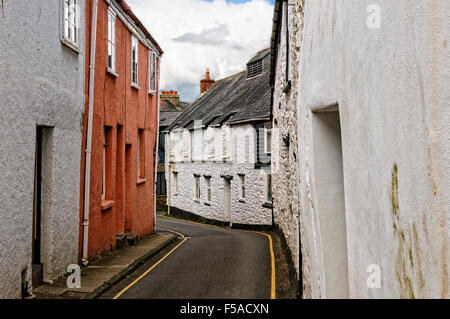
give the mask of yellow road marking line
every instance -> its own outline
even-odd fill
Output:
[[[126,287],[114,297],[113,298],[113,299],[117,299],[133,286],[143,278],[155,268],[164,260],[171,254],[187,240],[187,238],[183,235],[177,232],[173,231],[170,231],[179,235],[183,238],[182,242],[181,242],[163,257],[145,272],[130,284]]]
[[[245,232],[255,233],[266,236],[268,238],[269,242],[271,258],[271,299],[276,299],[276,266],[273,247],[273,241],[271,235],[263,232],[247,230],[235,229],[230,228],[230,230]],[[227,229],[225,228],[214,225],[204,224],[192,221],[176,218],[168,216],[158,215],[161,217],[168,219],[170,219],[184,222],[203,226],[211,227],[219,229]]]

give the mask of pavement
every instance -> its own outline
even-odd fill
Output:
[[[139,267],[177,239],[177,235],[170,232],[158,231],[138,241],[136,245],[127,247],[120,250],[116,250],[93,262],[81,269],[81,289],[67,289],[66,278],[62,277],[56,282],[52,284],[44,284],[32,290],[33,294],[36,299],[88,299],[95,298],[113,285],[119,282],[128,275],[135,272]]]
[[[150,259],[136,271],[105,291],[99,298],[109,299],[113,298],[128,299],[234,299],[267,299],[271,298],[275,286],[272,282],[272,259],[269,240],[267,236],[261,233],[235,230],[199,224],[157,216],[157,227],[159,231],[168,230],[179,233],[178,240]]]

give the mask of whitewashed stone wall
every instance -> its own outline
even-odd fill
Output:
[[[225,211],[224,180],[221,175],[233,176],[231,183],[231,220],[233,224],[262,225],[272,225],[272,209],[262,206],[266,203],[265,190],[266,176],[269,171],[262,169],[255,169],[254,165],[255,155],[255,132],[252,124],[234,125],[236,126],[209,127],[204,130],[195,130],[191,131],[183,130],[166,134],[166,144],[169,150],[166,154],[166,178],[168,182],[168,205],[190,212],[203,217],[223,222],[231,222]],[[245,203],[240,202],[240,186],[238,174],[245,174],[246,194]],[[199,201],[195,199],[194,175],[200,175],[201,197]],[[207,202],[207,196],[206,183],[204,175],[211,176],[211,202]],[[178,179],[178,193],[176,193],[173,172],[177,171]],[[194,152],[191,153],[191,134],[193,134]],[[227,161],[223,162],[224,155],[226,155]]]
[[[80,54],[61,44],[60,37],[61,0],[43,1],[2,1],[0,19],[0,152],[0,298],[21,298],[21,272],[26,270],[25,276],[31,288],[33,202],[36,132],[36,125],[51,127],[46,130],[44,151],[47,155],[43,170],[42,252],[41,257],[44,268],[44,281],[50,282],[65,273],[68,265],[78,261],[79,207],[80,178],[81,122],[84,105],[84,14],[81,15]],[[80,12],[84,13],[84,1],[79,1]]]
[[[272,162],[273,180],[274,214],[274,222],[282,231],[291,254],[293,264],[299,277],[299,255],[302,250],[302,257],[303,297],[308,298],[311,294],[310,290],[309,269],[310,262],[306,242],[301,241],[299,237],[300,218],[299,191],[299,173],[298,158],[302,155],[298,153],[298,127],[297,122],[298,84],[298,71],[303,25],[303,0],[289,1],[288,27],[286,24],[286,2],[282,2],[283,16],[278,50],[273,107],[273,125],[274,129]],[[292,89],[288,93],[283,92],[287,84],[286,75],[286,63],[289,63],[289,74],[288,78],[291,82]],[[289,36],[289,62],[287,61],[286,42],[286,28],[288,28]]]
[[[327,159],[314,152],[314,125],[318,113],[337,103],[340,116],[345,196],[345,214],[348,263],[348,275],[348,293],[350,298],[449,298],[450,185],[450,61],[449,44],[450,34],[450,1],[400,1],[383,0],[375,1],[380,10],[380,28],[368,28],[367,20],[375,11],[366,11],[373,1],[353,1],[305,0],[304,39],[300,66],[298,118],[299,122],[300,200],[303,227],[302,241],[306,240],[311,254],[310,278],[313,297],[327,297],[325,266],[323,257],[324,234],[319,226],[321,221],[320,198],[316,188],[315,165]],[[367,267],[372,264],[380,265],[381,274],[381,288],[369,288],[367,284]]]

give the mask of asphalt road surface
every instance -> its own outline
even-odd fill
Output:
[[[177,242],[155,256],[134,273],[106,291],[100,298],[114,298],[121,292],[119,299],[239,299],[269,299],[271,295],[271,257],[269,239],[262,234],[241,231],[190,223],[158,216],[157,221],[158,232],[162,229],[175,231],[185,236],[186,240],[180,236]],[[143,277],[136,282],[138,278],[155,265],[158,264]],[[171,251],[164,261],[159,261]]]

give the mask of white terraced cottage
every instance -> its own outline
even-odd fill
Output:
[[[209,90],[201,95],[166,131],[166,144],[168,151],[166,155],[166,178],[168,185],[168,203],[169,211],[172,215],[186,214],[236,226],[272,226],[272,206],[270,165],[271,159],[271,124],[270,120],[269,49],[258,53],[247,65],[247,70],[215,82]]]

